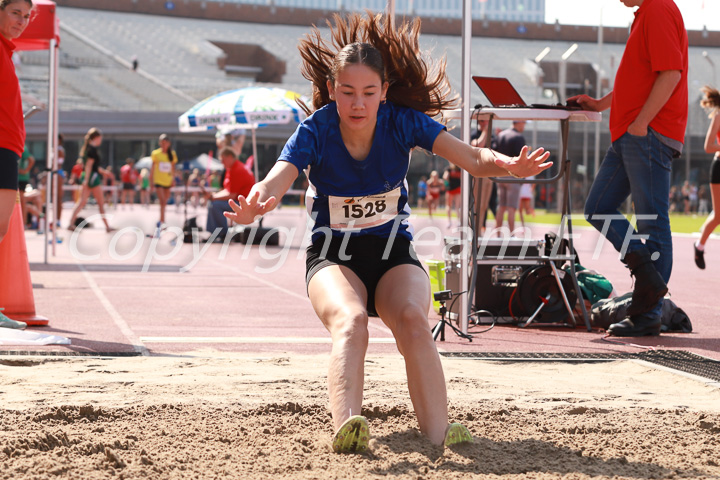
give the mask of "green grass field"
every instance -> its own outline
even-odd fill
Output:
[[[670,214],[671,228],[673,233],[698,233],[707,216],[706,215],[690,214],[688,215],[676,213]],[[561,216],[559,213],[551,212],[541,209],[536,209],[536,215],[525,220],[529,223],[559,225]],[[590,226],[588,222],[583,218],[582,213],[573,213],[573,226]],[[421,208],[413,207],[411,214],[421,216],[427,216],[427,208]],[[443,205],[435,215],[439,218],[446,218],[446,212]],[[301,208],[295,205],[291,205],[284,208]],[[519,217],[516,215],[516,223],[519,224]],[[489,218],[493,218],[492,213],[489,213]]]
[[[701,227],[705,220],[706,215],[686,214],[670,213],[671,230],[675,233],[692,233],[699,232]],[[544,210],[536,210],[536,216],[526,220],[530,223],[551,224],[559,224],[560,220],[560,213],[548,212]],[[572,218],[574,226],[591,226],[583,217],[581,213],[576,213]]]
[[[700,231],[700,228],[706,219],[706,215],[689,214],[691,215],[672,213],[670,217],[672,233],[695,233]],[[558,213],[537,209],[534,217],[526,218],[527,223],[559,225],[561,215]],[[574,213],[572,218],[573,222],[573,226],[591,226],[583,217],[582,213]],[[411,211],[414,215],[427,216],[427,210],[424,208],[415,208]],[[438,215],[444,218],[446,214],[444,207],[439,209]],[[519,224],[519,216],[516,216],[516,224]],[[493,218],[492,213],[489,213],[489,218]]]

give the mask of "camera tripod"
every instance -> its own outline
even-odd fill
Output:
[[[445,341],[445,325],[449,326],[459,337],[464,338],[471,342],[472,342],[472,335],[466,334],[454,326],[450,321],[446,320],[447,309],[445,305],[446,301],[452,298],[452,301],[450,307],[451,311],[456,300],[459,298],[460,294],[456,294],[454,299],[452,291],[448,290],[433,293],[434,300],[440,303],[439,313],[441,314],[441,319],[432,330],[433,338],[435,341],[440,335],[440,341]]]

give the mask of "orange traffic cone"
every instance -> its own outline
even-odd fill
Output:
[[[36,315],[35,310],[28,256],[25,240],[19,194],[12,214],[8,231],[0,245],[0,307],[4,308],[3,314],[14,320],[24,322],[28,325],[44,326],[49,324],[49,319]]]

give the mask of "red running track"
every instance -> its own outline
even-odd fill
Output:
[[[70,337],[72,346],[0,346],[0,351],[31,352],[137,353],[161,355],[208,351],[263,353],[318,353],[330,351],[329,336],[315,315],[305,293],[303,236],[305,225],[305,211],[287,207],[271,213],[265,220],[265,226],[285,228],[279,247],[246,246],[242,244],[173,244],[171,232],[165,233],[158,242],[132,231],[134,225],[149,234],[158,215],[156,207],[145,209],[136,205],[133,210],[112,210],[111,224],[119,231],[106,235],[99,220],[73,240],[71,232],[60,230],[63,241],[44,264],[43,237],[32,231],[26,233],[37,314],[50,318],[50,325],[32,330]],[[713,266],[720,265],[720,243],[711,238],[706,255],[708,270],[699,271],[691,258],[693,237],[677,235],[673,237],[675,257],[670,289],[674,301],[688,313],[695,329],[692,334],[672,334],[628,340],[641,346],[685,350],[720,360],[720,320],[718,293],[720,282]],[[531,327],[526,329],[504,324],[481,334],[475,334],[472,343],[458,337],[448,329],[445,342],[437,342],[440,351],[459,352],[594,353],[636,353],[642,348],[608,342],[600,331],[587,332],[585,328]],[[584,266],[598,270],[612,281],[618,292],[631,290],[631,279],[610,245],[591,229],[576,229],[576,247]],[[417,244],[418,253],[425,258],[442,259],[442,236],[450,234],[445,215],[430,219],[424,216],[412,219],[416,230],[422,232],[423,245]],[[371,353],[397,352],[389,331],[377,317],[370,320]],[[184,214],[171,208],[168,219],[171,226],[181,227]],[[539,238],[557,226],[532,225],[532,238]],[[204,224],[204,211],[191,209],[190,215],[200,215],[200,225]],[[429,327],[437,323],[438,315],[431,311]]]

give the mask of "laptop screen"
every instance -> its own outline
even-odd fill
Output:
[[[494,77],[473,76],[472,78],[490,102],[495,107],[520,106],[526,105],[522,98],[512,85],[506,78]]]

